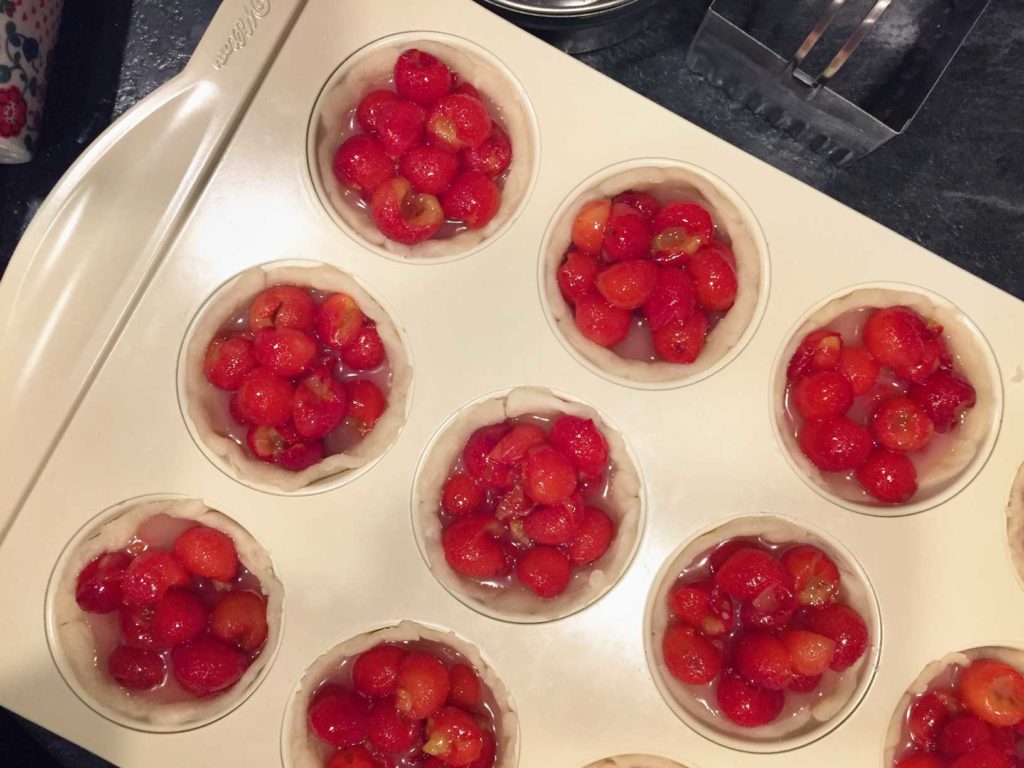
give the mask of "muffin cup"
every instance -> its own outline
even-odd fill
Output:
[[[881,617],[876,597],[867,575],[851,553],[831,536],[798,520],[765,514],[732,519],[699,533],[670,556],[656,578],[645,611],[644,640],[648,664],[656,686],[667,704],[687,726],[712,741],[735,750],[757,753],[776,753],[799,748],[821,738],[839,726],[859,705],[872,681],[879,661],[881,642]],[[667,598],[680,573],[721,542],[736,537],[759,537],[771,543],[786,544],[811,544],[830,554],[842,576],[841,602],[856,610],[865,621],[870,636],[867,651],[854,665],[844,671],[837,687],[796,716],[790,708],[791,694],[787,694],[787,710],[791,716],[757,728],[743,728],[711,713],[698,702],[687,685],[677,680],[668,672],[663,659],[661,642],[670,620]]]
[[[947,501],[966,487],[986,463],[995,445],[1002,419],[1003,397],[1000,373],[993,351],[977,326],[958,308],[945,298],[919,287],[900,283],[871,283],[850,287],[830,296],[811,309],[790,331],[774,362],[769,389],[769,402],[774,432],[785,457],[800,478],[822,497],[853,511],[876,516],[900,516],[918,513]],[[827,325],[841,315],[858,308],[905,306],[941,324],[959,370],[969,378],[977,393],[977,404],[966,413],[961,424],[950,432],[936,437],[950,441],[951,449],[945,457],[919,470],[917,492],[909,502],[901,505],[888,505],[873,501],[854,481],[847,483],[835,473],[822,473],[802,453],[786,416],[784,402],[787,385],[786,370],[789,361],[805,334]],[[828,475],[837,475],[837,482],[830,482]]]
[[[555,335],[571,355],[594,372],[616,383],[647,389],[667,389],[697,382],[724,368],[742,351],[754,334],[764,313],[768,298],[770,270],[767,242],[753,213],[737,192],[718,177],[695,165],[668,159],[646,158],[617,163],[592,175],[571,191],[556,211],[544,235],[540,253],[538,275],[541,303],[546,317]],[[573,311],[561,295],[555,275],[571,242],[572,224],[581,206],[595,199],[612,197],[626,190],[662,190],[699,203],[708,209],[714,219],[718,236],[731,246],[736,257],[738,290],[735,304],[711,331],[697,360],[688,365],[627,359],[585,338],[576,327]]]
[[[412,504],[412,523],[419,549],[432,574],[454,597],[475,610],[492,618],[521,623],[536,623],[554,620],[573,614],[597,601],[621,578],[637,550],[642,533],[645,510],[645,497],[638,461],[619,430],[593,408],[566,395],[535,387],[520,387],[484,396],[463,406],[436,432],[424,452],[414,478]],[[552,600],[543,600],[517,585],[511,589],[493,590],[458,574],[446,562],[441,541],[442,527],[438,514],[443,485],[469,437],[476,429],[523,415],[556,415],[561,413],[592,419],[607,439],[614,473],[610,512],[616,518],[616,535],[609,549],[596,565],[588,566],[573,578],[565,592]]]
[[[287,703],[282,726],[281,743],[283,766],[287,768],[322,768],[322,760],[318,754],[317,741],[309,732],[307,724],[307,710],[311,697],[339,661],[355,656],[383,642],[413,642],[423,640],[447,646],[458,652],[473,666],[484,685],[489,688],[497,706],[495,722],[497,753],[495,768],[517,768],[519,752],[519,718],[510,694],[501,679],[475,646],[452,631],[412,621],[401,622],[359,634],[334,646],[322,654],[307,668]]]
[[[686,766],[673,760],[652,755],[642,754],[629,754],[606,758],[589,764],[584,768],[695,768],[691,766]]]
[[[472,41],[449,34],[424,31],[402,33],[381,38],[354,52],[328,78],[314,106],[307,133],[307,160],[313,186],[328,215],[350,238],[381,256],[410,263],[436,263],[450,261],[470,255],[498,238],[521,213],[535,183],[540,163],[540,132],[531,101],[521,83],[504,63]],[[504,181],[499,209],[491,221],[481,229],[464,231],[445,239],[431,239],[409,246],[388,239],[376,227],[367,209],[356,204],[355,197],[346,192],[333,174],[333,158],[350,115],[364,95],[390,77],[397,57],[407,48],[415,48],[434,55],[478,89],[493,118],[507,131],[512,147],[513,159]]]
[[[177,372],[177,389],[180,408],[187,427],[196,444],[213,464],[230,477],[252,488],[272,493],[307,495],[336,488],[356,478],[378,462],[395,442],[406,422],[411,404],[413,374],[411,352],[404,332],[393,312],[352,277],[332,266],[304,261],[282,261],[251,268],[230,279],[216,290],[204,304],[190,325],[180,351]],[[293,284],[325,291],[342,291],[353,297],[365,315],[375,321],[391,367],[391,387],[387,395],[388,405],[372,432],[349,451],[327,456],[321,461],[299,472],[293,472],[255,458],[242,446],[212,426],[226,417],[224,394],[207,381],[203,372],[203,359],[209,343],[229,319],[265,288],[278,284]]]
[[[123,726],[147,732],[180,732],[209,724],[231,712],[253,693],[268,673],[278,649],[282,633],[284,589],[276,574],[268,552],[242,526],[224,514],[211,508],[203,501],[175,495],[152,495],[125,501],[103,512],[79,530],[61,553],[47,588],[45,612],[47,639],[53,659],[66,683],[85,704],[104,717]],[[75,599],[77,577],[82,568],[105,551],[124,549],[142,522],[158,513],[191,520],[227,533],[234,541],[241,563],[256,577],[267,600],[268,636],[263,650],[238,682],[224,693],[209,698],[170,703],[146,702],[145,695],[131,696],[97,667],[94,635]]]
[[[883,746],[882,768],[892,768],[895,755],[901,744],[903,722],[913,697],[925,692],[930,684],[950,667],[956,665],[964,666],[980,658],[993,658],[1024,671],[1024,651],[1009,646],[985,646],[948,654],[939,660],[930,662],[915,679],[901,698],[892,715]]]

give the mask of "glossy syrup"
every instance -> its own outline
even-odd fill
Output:
[[[678,587],[713,580],[711,559],[716,550],[731,542],[742,542],[770,552],[777,560],[789,549],[804,542],[775,543],[760,537],[735,537],[723,541],[702,553],[688,566],[679,573],[668,594]],[[815,690],[803,693],[785,689],[785,704],[778,718],[770,724],[775,727],[789,719],[796,718],[835,691],[845,673],[838,673],[827,669]],[[717,706],[716,694],[719,677],[704,685],[686,685],[687,690],[704,711],[723,723],[731,723]],[[722,637],[712,640],[722,648],[726,662],[722,669],[728,669],[738,640],[744,629],[740,622],[740,605],[734,600],[734,622],[731,631]],[[846,591],[842,584],[837,602],[844,603]],[[799,609],[791,621],[791,625],[796,623],[800,615]],[[834,560],[832,552],[822,549]],[[676,623],[676,619],[670,619],[670,624]],[[808,723],[807,728],[813,727],[814,723]],[[666,669],[662,674],[671,675]]]
[[[357,379],[366,379],[376,384],[387,398],[390,394],[392,379],[391,362],[387,357],[377,369],[356,372],[346,368],[337,353],[331,350],[325,350],[318,356],[318,360],[329,360],[329,368],[338,381],[347,382]],[[246,438],[249,427],[238,422],[230,414],[230,402],[234,394],[211,386],[219,404],[211,415],[211,427],[216,433],[233,441],[249,454]],[[324,456],[347,452],[362,440],[351,419],[346,418],[339,426],[324,438]],[[249,303],[234,312],[228,321],[219,329],[218,333],[238,333],[252,338],[248,320]],[[304,286],[300,286],[310,294],[318,306],[333,293]]]
[[[444,643],[421,639],[415,641],[389,642],[385,644],[400,646],[408,652],[428,652],[439,658],[448,669],[459,663],[474,669],[479,679],[479,671],[459,652]],[[470,712],[486,730],[490,730],[498,737],[495,726],[500,711],[493,693],[481,678],[481,703],[477,709]],[[309,701],[314,701],[319,691],[331,684],[352,690],[352,670],[358,655],[341,659],[331,671],[317,686]],[[421,768],[430,757],[421,751],[424,742],[419,742],[406,753],[387,755],[384,764],[391,768]],[[309,730],[310,741],[316,745],[317,753],[323,763],[327,762],[335,750],[318,739],[315,733]]]
[[[897,378],[890,368],[882,367],[876,384],[866,393],[856,397],[847,417],[869,428],[869,419],[880,402],[890,397],[906,395],[909,388],[907,384]],[[926,476],[929,469],[939,463],[953,452],[955,443],[955,427],[945,434],[936,432],[923,449],[907,454],[915,466],[919,480]],[[863,307],[848,311],[822,326],[840,334],[844,347],[861,345],[863,327],[875,307]],[[878,503],[860,485],[855,476],[855,469],[843,472],[823,472],[821,476],[829,490],[861,503],[872,504]],[[804,420],[792,405],[790,395],[791,387],[787,387],[784,397],[784,410],[789,430],[796,441]],[[954,360],[953,370],[956,374],[965,378],[956,351],[950,347]]]
[[[393,72],[389,71],[387,75],[374,80],[345,115],[338,138],[339,146],[352,136],[365,133],[357,120],[357,108],[362,99],[373,90],[387,89],[395,92]],[[338,183],[342,194],[346,201],[363,211],[368,219],[372,220],[369,201],[359,192],[342,183]],[[434,240],[450,239],[470,229],[460,220],[446,219],[437,232],[429,239]],[[501,108],[484,93],[480,92],[479,96],[492,120],[509,136],[509,132]],[[509,174],[509,168],[506,171],[493,179],[500,192],[504,193],[505,184]],[[512,145],[512,164],[516,159],[516,147]]]
[[[194,520],[179,518],[161,513],[145,519],[127,545],[121,550],[134,557],[151,550],[171,551],[177,538],[188,529],[200,524]],[[81,612],[92,633],[95,649],[93,660],[96,667],[104,676],[109,677],[107,662],[110,654],[120,643],[119,612],[100,614]],[[248,590],[262,594],[260,581],[240,563],[235,578],[229,583],[220,583],[197,576],[191,576],[193,590],[212,608],[223,591]],[[169,649],[155,651],[164,659],[167,672],[164,682],[155,688],[143,691],[131,691],[121,687],[122,694],[157,704],[167,704],[197,700],[194,696],[182,688],[173,676]],[[251,654],[250,663],[259,656],[262,648]]]

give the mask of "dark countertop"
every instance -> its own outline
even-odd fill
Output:
[[[1024,89],[1018,88],[1024,69],[1024,4],[1016,0],[994,0],[907,133],[849,169],[839,169],[768,125],[685,68],[685,53],[705,11],[707,0],[674,0],[645,32],[627,42],[580,59],[671,110],[1018,297],[1024,297],[1024,213]],[[5,267],[28,221],[71,162],[112,120],[182,68],[219,4],[216,0],[105,0],[98,3],[66,2],[37,159],[25,166],[0,166],[0,266]],[[60,765],[98,768],[109,765],[27,723],[25,738],[15,718],[0,709],[0,746],[7,765],[45,768],[50,754]]]

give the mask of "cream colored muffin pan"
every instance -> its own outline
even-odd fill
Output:
[[[85,153],[38,211],[0,285],[0,420],[6,438],[0,442],[0,597],[6,629],[0,661],[0,703],[125,767],[144,768],[213,765],[278,766],[284,711],[305,670],[328,648],[374,628],[411,619],[465,637],[500,674],[518,712],[521,768],[580,768],[617,755],[655,755],[692,768],[879,767],[892,710],[927,663],[951,652],[1024,638],[1023,596],[1007,546],[1006,500],[1024,453],[1024,304],[619,86],[465,0],[231,0],[217,14],[185,72],[120,119]],[[285,615],[279,650],[261,684],[230,715],[188,732],[155,735],[115,724],[88,708],[63,680],[48,650],[43,608],[47,586],[62,550],[89,519],[126,500],[149,494],[181,494],[225,511],[267,548],[284,589]],[[684,725],[660,696],[644,658],[644,610],[657,573],[672,552],[719,522],[766,512],[807,524],[840,542],[866,573],[880,606],[882,646],[877,671],[859,706],[827,736],[789,752],[757,755],[721,746]],[[191,439],[177,396],[177,364],[185,335],[203,304],[227,280],[258,264],[295,259],[323,262],[353,277],[388,308],[408,343],[414,382],[407,419],[389,451],[371,468],[343,485],[311,495],[263,493],[228,476]],[[414,537],[411,507],[414,473],[431,438],[455,411],[488,394],[522,386],[544,387],[591,407],[621,431],[638,463],[646,509],[637,553],[615,586],[584,610],[556,621],[528,624],[500,621],[464,605],[431,576]],[[917,515],[887,518],[853,512],[813,491],[784,455],[769,402],[774,359],[809,310],[852,286],[878,282],[911,284],[942,297],[971,319],[994,352],[1004,408],[992,454],[959,492]],[[463,258],[417,265],[386,257],[338,224],[319,199],[306,152],[314,107],[327,82],[352,53],[386,36],[425,30],[471,41],[520,83],[539,130],[540,144],[516,154],[537,167],[518,212]],[[547,319],[538,278],[544,238],[563,202],[587,180],[616,164],[659,157],[697,166],[752,214],[769,253],[749,334],[698,382],[655,389],[612,381],[568,350]]]

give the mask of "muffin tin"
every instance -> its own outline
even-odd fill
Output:
[[[452,630],[473,643],[500,674],[520,713],[520,765],[577,768],[617,755],[650,753],[692,768],[813,767],[834,764],[881,767],[886,731],[896,705],[925,664],[958,649],[1000,645],[1024,637],[1021,587],[1011,563],[1004,510],[1024,450],[1023,359],[1019,337],[1024,304],[587,69],[466,0],[313,3],[249,1],[222,7],[185,72],[125,116],[89,149],[38,212],[1,284],[0,420],[8,436],[0,449],[5,481],[0,488],[0,596],[8,629],[0,662],[0,703],[119,764],[152,768],[225,760],[238,765],[277,765],[284,710],[304,671],[323,650],[367,630],[408,619]],[[270,551],[288,604],[279,651],[258,689],[228,717],[181,735],[152,734],[117,725],[86,707],[63,681],[49,654],[43,617],[45,591],[61,552],[87,520],[128,498],[161,493],[184,494],[227,511]],[[780,754],[750,754],[717,744],[685,726],[660,697],[644,658],[644,610],[658,571],[672,552],[715,523],[764,512],[782,515],[829,533],[861,564],[878,597],[883,640],[877,673],[860,704],[837,729],[810,744]],[[206,298],[230,277],[252,266],[285,259],[325,261],[370,286],[403,323],[417,383],[406,424],[391,450],[364,474],[331,491],[302,497],[265,494],[233,480],[210,463],[190,437],[177,402],[176,365],[187,330]],[[418,550],[409,516],[415,470],[436,428],[463,405],[492,392],[527,384],[568,393],[607,415],[630,443],[646,483],[646,521],[636,556],[616,585],[584,611],[534,626],[499,621],[465,607],[432,578]],[[994,351],[1004,396],[1002,422],[991,456],[958,494],[921,514],[890,519],[857,514],[814,493],[788,463],[775,436],[769,399],[773,363],[808,306],[870,280],[908,283],[942,295],[968,315]],[[429,29],[474,41],[513,73],[529,98],[539,129],[537,179],[516,221],[466,258],[416,268],[369,250],[342,232],[318,200],[306,154],[308,130],[319,94],[342,61],[382,36]],[[693,164],[722,180],[753,213],[770,252],[771,280],[763,316],[750,340],[728,365],[689,386],[655,391],[610,381],[574,360],[547,324],[537,279],[544,235],[563,201],[584,181],[611,165],[645,158],[669,158]],[[140,173],[142,152],[153,164]]]

